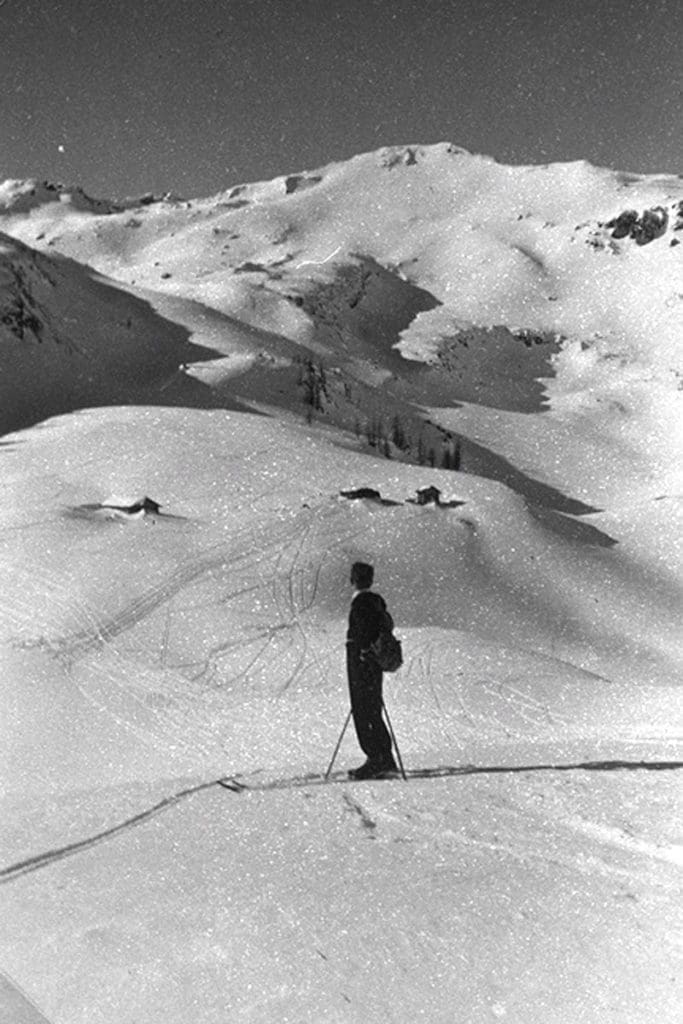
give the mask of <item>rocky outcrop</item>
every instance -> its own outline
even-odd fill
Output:
[[[322,177],[318,175],[297,174],[288,176],[285,180],[285,186],[286,194],[291,194],[295,192],[311,188],[322,181]]]
[[[612,238],[617,239],[631,238],[640,246],[646,245],[665,234],[669,223],[669,213],[664,207],[658,206],[639,213],[633,209],[625,211],[605,225],[611,232]]]
[[[27,333],[31,334],[37,341],[41,340],[42,323],[32,306],[30,294],[26,293],[21,282],[16,281],[16,286],[5,299],[0,306],[0,322],[9,328],[10,332],[21,341],[25,340]]]
[[[675,231],[683,231],[683,200],[674,207],[675,217],[676,217],[673,229]]]
[[[77,211],[103,215],[121,212],[122,206],[106,200],[95,199],[89,196],[79,186],[68,186],[43,180],[29,179],[25,180],[8,180],[0,184],[0,214],[15,215],[21,213],[28,213],[33,209],[52,203],[64,204]]]
[[[309,277],[291,280],[299,290],[287,294],[287,298],[309,315],[315,325],[317,333],[341,341],[348,352],[353,343],[380,349],[385,358],[391,355],[392,347],[400,340],[401,332],[410,325],[418,313],[440,306],[440,301],[430,292],[411,283],[393,269],[384,267],[370,256],[354,253],[347,261],[330,267],[316,279]]]
[[[46,328],[47,315],[34,296],[35,285],[53,287],[53,281],[39,267],[37,254],[32,256],[29,249],[7,236],[0,234],[0,324],[7,328],[12,336],[22,342],[41,342]],[[60,339],[53,337],[56,342]],[[7,243],[3,245],[5,238]]]

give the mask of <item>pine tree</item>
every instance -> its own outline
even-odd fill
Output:
[[[379,448],[386,438],[382,417],[375,413],[368,425],[366,432],[368,443],[370,446]]]
[[[392,430],[391,437],[392,441],[396,447],[404,451],[406,447],[406,437],[398,414],[394,416],[392,423]]]
[[[306,359],[303,364],[303,368],[300,377],[299,383],[304,389],[303,403],[319,413],[324,411],[323,395],[329,400],[326,375],[322,364],[316,366],[311,359]],[[309,414],[306,419],[310,422]]]
[[[329,394],[327,386],[327,379],[323,365],[321,362],[318,366],[318,398],[320,411],[323,411],[323,404],[320,396],[323,395],[329,401]]]

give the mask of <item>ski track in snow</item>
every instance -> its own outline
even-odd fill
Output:
[[[142,825],[194,795],[218,787],[242,795],[343,784],[350,786],[394,784],[398,786],[414,781],[496,774],[510,775],[543,772],[675,771],[683,769],[683,762],[615,761],[509,766],[445,766],[407,771],[407,780],[396,779],[353,781],[345,774],[332,776],[328,780],[322,775],[297,776],[269,781],[252,779],[244,783],[239,775],[216,778],[181,789],[140,812],[109,828],[78,841],[28,857],[0,869],[0,885],[9,883],[24,875],[49,866],[65,858],[88,850]],[[619,829],[605,826],[574,816],[562,822],[565,826],[603,845],[617,846],[627,851],[683,866],[683,847],[661,846],[631,837]],[[371,829],[376,825],[361,804],[349,794],[343,794],[344,802],[361,816],[364,827]],[[468,845],[477,845],[476,841],[468,840]]]
[[[32,579],[32,584],[49,590],[53,614],[76,615],[83,627],[63,635],[16,640],[13,645],[24,650],[44,649],[59,662],[86,702],[154,747],[161,737],[192,752],[199,742],[205,749],[220,739],[220,723],[212,724],[197,705],[192,692],[180,693],[176,684],[165,696],[163,711],[154,712],[128,679],[140,676],[139,666],[129,662],[114,642],[166,606],[166,618],[160,638],[159,666],[168,670],[170,680],[178,673],[209,689],[224,659],[238,651],[253,650],[245,664],[222,681],[222,685],[233,687],[266,661],[274,640],[284,637],[285,649],[277,652],[281,662],[292,661],[278,691],[284,694],[305,668],[313,664],[322,680],[325,674],[316,651],[310,644],[301,618],[314,607],[323,563],[304,568],[298,563],[313,530],[326,530],[341,514],[339,509],[330,507],[297,514],[275,532],[271,518],[262,517],[232,536],[226,544],[217,545],[188,560],[113,615],[103,619],[82,600],[74,600],[59,578]],[[269,593],[277,613],[273,621],[254,625],[255,635],[241,635],[209,647],[197,664],[167,665],[172,615],[184,613],[183,595],[204,578],[218,572],[229,582],[247,575],[258,582],[242,587],[218,591],[221,605],[258,591]],[[106,650],[110,662],[106,667],[93,663],[87,685],[78,682],[73,673],[76,662],[95,652]],[[12,619],[17,631],[34,620],[29,596],[23,605],[12,607]],[[140,715],[117,711],[117,693],[122,703],[135,705]],[[96,678],[104,696],[98,701],[92,681]],[[152,717],[155,723],[152,732],[141,723]],[[199,728],[188,736],[188,726],[194,721]],[[335,543],[346,543],[349,538],[344,536]],[[313,575],[306,581],[306,570]]]
[[[645,841],[629,835],[620,829],[585,820],[577,816],[572,816],[564,822],[567,828],[586,836],[600,844],[617,847],[631,853],[637,853],[673,864],[683,868],[683,846],[661,845]]]

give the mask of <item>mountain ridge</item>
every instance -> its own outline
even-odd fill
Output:
[[[578,162],[512,168],[444,143],[431,146],[386,147],[314,170],[232,188],[203,200],[141,199],[124,208],[99,200],[81,200],[81,191],[17,184],[0,190],[0,228],[40,254],[29,259],[67,258],[102,277],[121,302],[145,303],[197,347],[151,379],[145,393],[149,401],[277,409],[369,437],[369,445],[394,458],[439,463],[455,443],[452,415],[447,427],[419,410],[469,406],[491,422],[490,410],[603,416],[606,408],[642,408],[650,389],[673,395],[681,374],[677,355],[683,328],[683,296],[680,279],[683,181],[672,177],[630,175]],[[135,354],[117,328],[103,349],[121,376]],[[113,400],[101,379],[78,400],[92,405]],[[47,406],[53,411],[68,411],[63,379]],[[106,323],[108,313],[97,313],[102,296],[92,296],[93,322]],[[397,417],[406,423],[393,433],[411,441],[398,447],[389,426]],[[18,410],[5,429],[31,421]],[[6,321],[18,299],[9,295],[3,305]],[[27,196],[36,205],[27,211],[13,201]],[[32,349],[38,373],[42,350],[36,343]],[[645,220],[654,236],[642,245]],[[8,363],[4,387],[13,388]],[[43,320],[51,316],[46,294]],[[26,321],[26,337],[38,322]],[[611,431],[624,427],[612,416]]]

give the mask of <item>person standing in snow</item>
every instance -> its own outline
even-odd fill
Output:
[[[357,562],[352,565],[350,579],[354,592],[351,603],[346,643],[348,679],[352,714],[359,744],[367,759],[363,765],[349,772],[350,777],[357,779],[373,778],[398,770],[392,752],[391,737],[382,717],[383,701],[382,687],[383,672],[368,649],[378,636],[381,628],[391,621],[384,599],[377,593],[371,591],[374,577],[374,568],[367,563]]]

